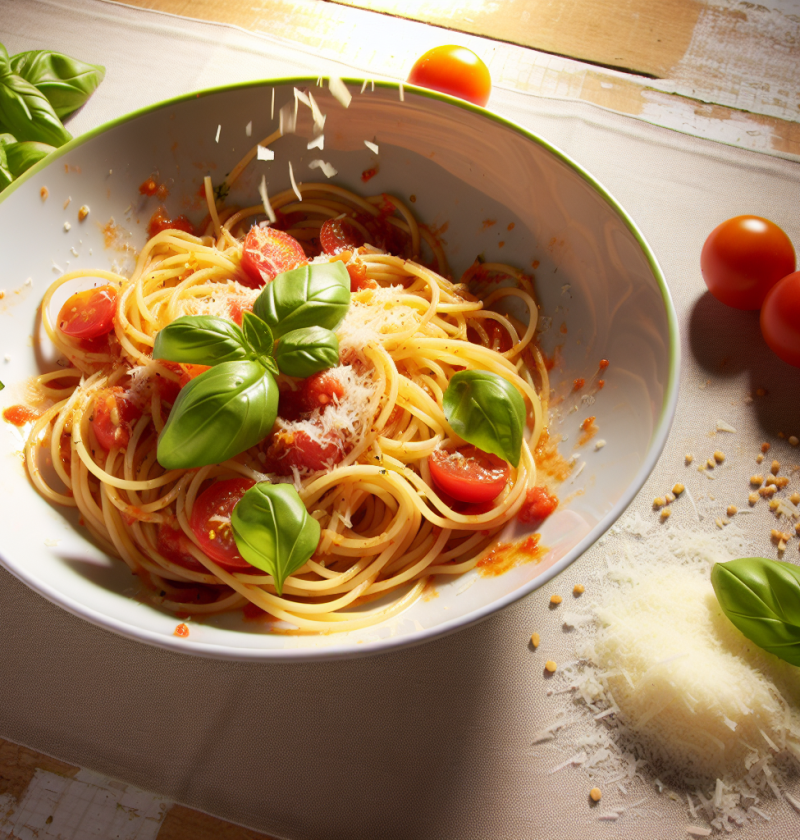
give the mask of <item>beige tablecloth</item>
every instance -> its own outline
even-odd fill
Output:
[[[587,778],[578,768],[550,775],[556,757],[531,748],[532,736],[552,721],[557,708],[528,640],[533,628],[557,637],[555,658],[571,658],[570,639],[546,605],[551,591],[567,592],[613,549],[613,541],[589,551],[555,582],[479,626],[411,650],[354,661],[297,665],[230,664],[167,653],[104,632],[47,603],[3,570],[0,575],[0,736],[284,838],[537,838],[541,840],[684,837],[687,820],[683,804],[658,796],[646,778],[638,785],[654,806],[643,816],[600,823],[586,802]],[[728,310],[706,295],[698,264],[703,238],[721,219],[747,212],[773,218],[800,245],[800,165],[701,141],[585,106],[495,90],[491,108],[554,142],[600,179],[640,225],[664,269],[679,314],[684,354],[679,409],[662,461],[633,506],[647,516],[653,497],[681,478],[710,515],[699,524],[690,505],[676,506],[676,522],[709,529],[729,498],[740,499],[742,480],[762,439],[776,440],[776,458],[797,462],[797,451],[775,437],[800,431],[800,372],[777,361],[761,343],[756,314]],[[0,38],[10,51],[51,47],[107,65],[107,79],[69,127],[77,134],[132,109],[193,89],[260,77],[358,71],[256,35],[85,0],[56,2],[0,0]],[[685,451],[710,454],[717,446],[712,435],[718,417],[737,427],[725,444],[730,466],[713,482],[682,467]],[[786,840],[799,835],[800,819],[784,804],[772,822],[747,829],[747,837]],[[761,509],[748,520],[756,549],[771,557],[769,513]],[[369,75],[381,72],[378,58]]]

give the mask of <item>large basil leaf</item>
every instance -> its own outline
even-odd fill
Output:
[[[24,141],[10,144],[4,148],[7,161],[7,167],[13,178],[17,178],[29,168],[55,150],[51,145],[35,141]]]
[[[34,50],[17,54],[10,59],[10,70],[32,84],[45,95],[58,117],[62,118],[68,115],[84,104],[96,89],[105,76],[104,66],[89,64],[62,54],[47,50]]]
[[[224,362],[248,359],[250,354],[242,330],[234,323],[226,319],[213,316],[183,316],[170,323],[156,335],[152,358],[189,364],[216,365]]]
[[[265,288],[256,300],[253,312],[271,327],[274,337],[278,338],[294,330],[306,327],[319,326],[333,330],[344,317],[350,305],[350,281],[348,271],[340,260],[330,263],[321,263],[302,266],[278,275]]]
[[[180,392],[158,441],[157,456],[159,463],[167,469],[185,469],[219,463],[237,455],[264,439],[269,433],[277,416],[278,387],[273,377],[266,372],[260,363],[248,360],[222,362],[191,381]]]
[[[524,401],[516,388],[500,376],[487,371],[467,370],[456,373],[451,379],[442,399],[445,417],[455,433],[468,442],[487,452],[495,454],[517,467],[519,463],[526,415]]]
[[[339,364],[339,343],[335,334],[330,330],[315,326],[292,331],[284,335],[279,341],[276,352],[276,361],[281,372],[294,377],[305,378]]]
[[[12,134],[0,134],[0,192],[13,181],[14,177],[8,167],[8,161],[6,151],[6,146],[16,141]]]
[[[11,71],[7,51],[0,44],[0,121],[4,130],[11,132],[20,141],[31,140],[46,143],[55,147],[61,146],[71,139],[71,135],[64,127],[44,94],[26,80]]]
[[[711,581],[723,612],[744,635],[758,646],[793,665],[800,666],[800,568],[790,563],[758,557],[751,557],[715,564],[711,573]]]
[[[313,554],[320,540],[320,525],[308,512],[294,487],[289,484],[274,485],[262,481],[247,491],[233,509],[231,523],[236,544],[242,557],[252,565],[272,575],[279,595],[287,577],[302,566]]]

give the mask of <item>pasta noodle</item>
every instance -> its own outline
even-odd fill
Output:
[[[238,320],[262,290],[252,288],[242,270],[243,235],[264,206],[237,208],[212,203],[203,236],[168,227],[149,238],[130,277],[99,270],[69,272],[52,284],[41,303],[44,329],[71,367],[40,376],[39,386],[52,403],[32,427],[25,451],[27,470],[38,492],[55,504],[77,507],[88,530],[103,549],[121,558],[143,581],[148,599],[167,610],[196,617],[231,610],[260,608],[275,620],[274,633],[315,633],[358,629],[397,614],[418,598],[433,575],[458,576],[471,569],[490,551],[500,530],[517,515],[537,477],[532,451],[546,426],[548,379],[543,359],[533,341],[538,312],[530,280],[521,271],[501,264],[474,265],[459,284],[446,279],[447,261],[439,243],[402,202],[391,196],[364,198],[332,184],[302,184],[300,202],[292,188],[272,198],[272,205],[293,237],[311,249],[318,241],[324,220],[345,218],[368,243],[376,223],[406,256],[394,255],[369,244],[323,260],[342,259],[363,279],[339,328],[340,364],[329,372],[344,394],[298,420],[279,417],[270,439],[223,463],[183,470],[164,470],[157,460],[156,445],[169,413],[169,396],[194,373],[191,367],[152,359],[156,333],[182,315],[212,314]],[[258,569],[231,570],[205,554],[191,523],[194,504],[209,482],[237,477],[293,484],[322,531],[316,553],[286,579],[280,595],[270,575]],[[505,488],[493,502],[478,508],[449,500],[432,482],[428,458],[437,449],[454,450],[463,443],[446,421],[442,396],[456,370],[489,370],[513,385],[524,399],[529,419],[518,468],[511,468]],[[118,290],[113,331],[106,341],[81,341],[64,334],[50,312],[59,289],[91,276]],[[302,431],[312,437],[337,441],[339,460],[327,469],[275,469],[275,446]],[[99,440],[93,417],[105,395],[118,393],[134,406],[127,445],[105,448]],[[477,273],[508,281],[480,301],[467,288]],[[528,310],[528,324],[501,313],[512,299]],[[282,396],[299,388],[296,380],[279,375]],[[42,448],[52,463],[52,475],[39,468]],[[418,259],[423,248],[430,252],[432,269]],[[231,527],[221,516],[218,529]]]

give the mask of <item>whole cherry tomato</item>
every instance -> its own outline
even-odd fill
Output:
[[[491,91],[491,76],[485,63],[472,51],[464,47],[453,45],[445,45],[429,50],[416,61],[408,77],[409,83],[448,94],[484,107],[489,99]]]
[[[745,310],[759,309],[770,289],[781,279],[795,270],[795,252],[791,242],[783,230],[769,220],[755,216],[743,215],[727,220],[714,229],[705,242],[701,255],[701,268],[704,280],[710,291],[721,302],[732,307]]]
[[[793,366],[800,367],[800,270],[781,279],[772,287],[764,301],[760,315],[761,331],[768,346],[782,359]]]

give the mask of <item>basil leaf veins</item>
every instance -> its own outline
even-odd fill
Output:
[[[24,141],[10,144],[5,146],[4,150],[7,162],[7,167],[13,179],[17,178],[28,169],[56,149],[51,145],[35,141]]]
[[[277,416],[278,400],[278,385],[257,361],[229,361],[218,364],[191,381],[180,391],[158,440],[157,459],[165,469],[185,469],[220,463],[239,454],[265,438],[271,430]]]
[[[98,65],[89,64],[62,54],[47,50],[32,50],[15,55],[9,60],[10,70],[36,87],[49,101],[58,117],[62,118],[68,115],[84,104],[96,89],[105,76],[105,67]]]
[[[292,485],[284,484],[273,485],[267,482],[261,482],[249,489],[235,506],[231,518],[231,523],[235,541],[241,556],[250,564],[272,575],[277,592],[281,595],[285,579],[303,565],[313,554],[320,540],[320,524],[309,515],[305,505]]]
[[[790,563],[758,557],[751,557],[715,564],[711,573],[711,581],[718,601],[724,613],[743,635],[759,647],[796,666],[800,666],[800,568]]]
[[[319,263],[302,266],[280,274],[266,286],[255,302],[253,312],[271,327],[274,337],[278,338],[294,330],[306,327],[318,326],[333,330],[346,315],[350,302],[350,279],[347,270],[341,260],[330,263]]]
[[[59,147],[71,139],[70,133],[65,129],[46,96],[36,87],[12,71],[6,49],[0,43],[0,118],[3,128],[13,134],[18,141],[32,140]]]
[[[444,394],[443,402],[444,414],[453,431],[464,440],[487,452],[495,454],[517,467],[519,463],[526,415],[524,401],[516,388],[500,376],[487,371],[465,370],[454,374]]]
[[[283,336],[278,343],[275,356],[280,371],[290,376],[301,378],[305,378],[334,366],[339,362],[339,343],[335,334],[330,330],[316,326],[291,331]]]
[[[249,349],[242,330],[235,324],[222,317],[202,316],[181,316],[159,331],[156,336],[153,352],[154,359],[191,364],[214,365],[231,361],[243,361],[249,357]]]

